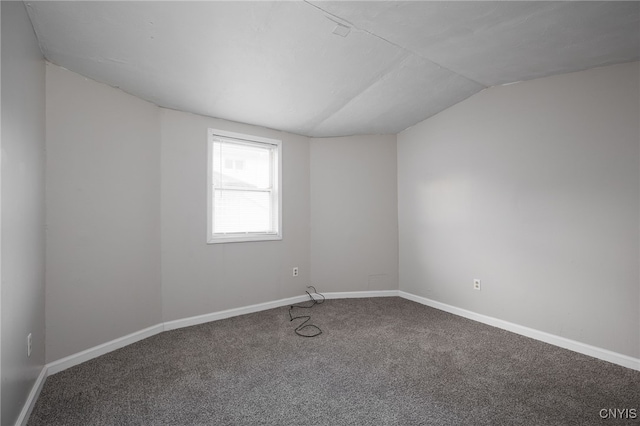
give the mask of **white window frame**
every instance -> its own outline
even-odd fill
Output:
[[[266,241],[282,240],[282,155],[282,142],[279,140],[238,133],[209,128],[208,133],[208,143],[207,156],[208,160],[207,179],[207,244]],[[266,145],[275,150],[275,155],[272,156],[272,184],[271,197],[273,217],[275,232],[269,233],[260,233],[254,232],[217,234],[213,234],[214,208],[213,155],[213,144],[216,139],[228,140],[232,142],[264,147]]]

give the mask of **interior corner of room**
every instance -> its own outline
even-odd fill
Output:
[[[364,81],[349,73],[352,62],[344,60],[345,77],[358,93],[307,93],[323,101],[313,117],[302,117],[295,126],[270,111],[255,112],[256,121],[242,123],[238,118],[253,106],[229,101],[229,115],[210,116],[179,102],[169,105],[140,95],[148,82],[130,77],[141,93],[104,83],[108,72],[119,73],[129,65],[104,57],[79,62],[76,71],[65,68],[63,60],[75,61],[53,40],[43,38],[53,24],[41,19],[45,13],[62,13],[53,1],[35,5],[1,1],[1,128],[0,203],[1,425],[24,423],[47,374],[117,347],[169,329],[222,317],[224,312],[249,312],[303,295],[308,284],[333,295],[396,295],[640,370],[640,77],[637,24],[635,28],[636,58],[567,72],[538,75],[534,71],[521,82],[492,81],[488,66],[469,79],[445,74],[421,55],[394,52],[398,42],[416,48],[408,39],[391,43],[394,31],[381,32],[375,41],[384,59],[356,58],[366,67],[385,68],[386,74]],[[206,245],[207,130],[211,128],[282,140],[283,239],[279,241]],[[347,40],[361,47],[374,30],[363,17],[345,36],[331,33],[336,24],[321,13],[319,26],[327,26],[327,36],[311,47],[332,60],[331,45]],[[366,109],[362,106],[404,97],[414,113],[396,117],[393,108]],[[427,68],[431,74],[415,86],[385,86]],[[248,82],[247,90],[271,90],[267,95],[290,92],[276,80],[263,86]],[[272,8],[299,7],[315,21],[313,5],[276,3]],[[102,78],[82,74],[96,60],[105,71]],[[332,15],[352,18],[349,7],[330,3]],[[454,91],[454,98],[441,99],[429,81]],[[307,80],[290,78],[293,89],[314,84]],[[395,122],[401,127],[384,133],[381,125]],[[435,99],[429,110],[420,106],[425,98]],[[279,35],[277,20],[266,34]],[[299,118],[294,104],[286,114]],[[207,92],[222,97],[224,88]],[[43,51],[60,61],[57,66]]]

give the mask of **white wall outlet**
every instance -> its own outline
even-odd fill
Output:
[[[299,271],[298,267],[293,267],[292,273],[293,277],[297,277],[299,275]]]
[[[32,350],[32,335],[30,332],[27,337],[27,356],[30,357]]]
[[[476,290],[480,291],[481,289],[481,280],[479,279],[474,279],[473,282],[473,286],[474,290]]]

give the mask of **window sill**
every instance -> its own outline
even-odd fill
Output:
[[[251,234],[253,235],[248,235],[214,236],[210,236],[207,241],[207,244],[236,243],[243,242],[254,242],[271,241],[275,241],[282,240],[282,234]]]

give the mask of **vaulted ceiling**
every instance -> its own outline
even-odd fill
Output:
[[[487,87],[634,60],[640,57],[640,2],[429,2],[367,1],[353,2],[297,1],[219,2],[166,2],[162,1],[96,2],[43,1],[25,2],[43,53],[51,62],[161,106],[316,137],[400,132]]]

